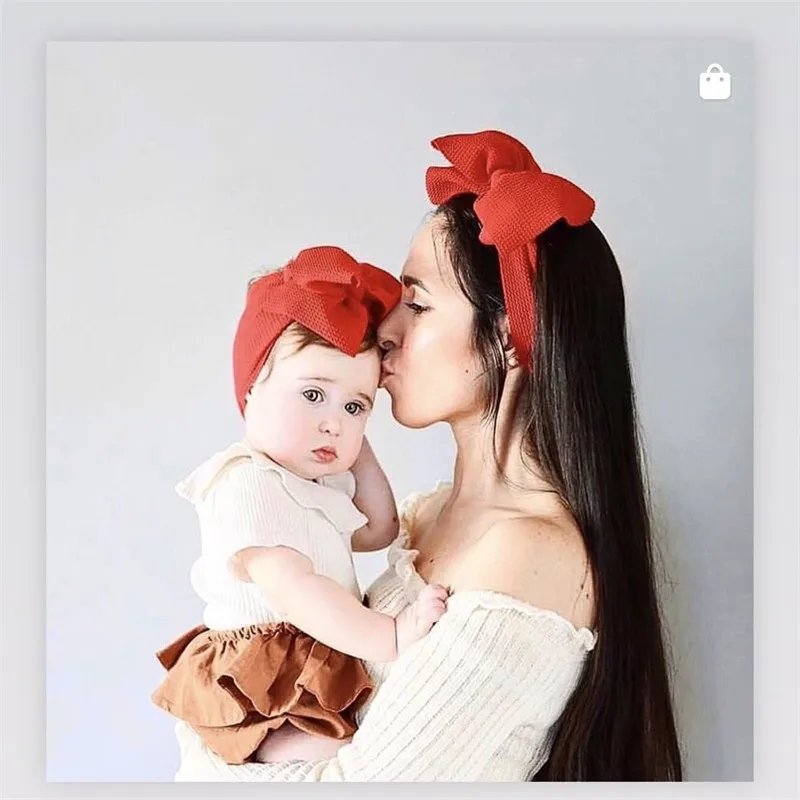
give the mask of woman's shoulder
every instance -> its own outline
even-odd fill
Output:
[[[577,525],[567,516],[520,514],[509,517],[504,514],[467,548],[460,557],[450,584],[455,591],[484,591],[515,599],[532,607],[551,612],[565,619],[576,628],[592,628],[595,620],[595,596],[592,571],[583,538]],[[452,489],[452,481],[438,481],[431,490],[411,493],[400,506],[401,531],[406,546],[414,548],[416,542],[415,531],[425,530],[429,523],[435,520]]]
[[[582,536],[576,526],[565,521],[533,516],[521,516],[497,521],[460,558],[454,581],[454,588],[460,591],[485,591],[511,597],[529,606],[551,612],[565,619],[576,628],[593,628],[595,608],[592,572]]]

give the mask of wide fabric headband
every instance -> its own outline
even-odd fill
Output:
[[[515,138],[500,131],[489,130],[470,134],[453,134],[434,139],[431,143],[453,166],[431,166],[426,173],[426,187],[430,201],[438,206],[461,193],[475,194],[474,210],[482,225],[480,241],[498,250],[502,287],[512,340],[520,365],[530,370],[535,307],[533,277],[537,262],[537,237],[561,218],[574,227],[589,222],[595,208],[595,201],[576,185],[559,176],[543,172],[527,148]]]
[[[377,327],[400,300],[402,287],[397,279],[385,271],[371,264],[359,262],[341,248],[332,246],[319,246],[303,250],[285,266],[258,279],[249,288],[244,311],[240,319],[234,339],[233,358],[235,393],[240,412],[244,414],[246,397],[263,366],[273,345],[282,332],[293,322],[297,322],[348,355],[357,356],[369,326]]]

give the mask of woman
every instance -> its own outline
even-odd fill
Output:
[[[400,535],[389,551],[390,568],[368,589],[366,603],[394,615],[428,582],[451,587],[447,611],[428,636],[392,665],[369,665],[379,691],[364,711],[356,736],[329,761],[227,766],[213,756],[189,729],[180,730],[182,765],[178,780],[682,780],[682,766],[671,701],[651,552],[651,535],[640,457],[626,337],[624,295],[619,270],[606,240],[591,220],[595,202],[571,182],[542,171],[522,143],[497,131],[443,137],[432,142],[453,165],[428,169],[426,188],[437,209],[416,235],[402,272],[403,300],[379,329],[384,358],[382,384],[391,395],[393,416],[402,424],[416,429],[443,421],[450,424],[458,449],[452,482],[405,501]]]

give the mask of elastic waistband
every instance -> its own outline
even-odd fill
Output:
[[[257,636],[272,635],[282,632],[293,634],[300,633],[299,629],[295,626],[287,622],[275,622],[273,623],[267,623],[251,625],[235,629],[211,631],[209,633],[209,638],[213,641],[220,641],[244,640],[253,638]]]

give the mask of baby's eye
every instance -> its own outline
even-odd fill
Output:
[[[405,306],[411,310],[415,315],[419,315],[423,313],[429,309],[416,303],[412,302],[406,302]]]
[[[308,400],[313,403],[319,402],[322,398],[322,394],[319,390],[315,389],[308,389],[303,391],[303,396]]]
[[[345,410],[351,415],[355,416],[364,411],[364,407],[362,404],[355,401],[350,401],[345,406]]]

